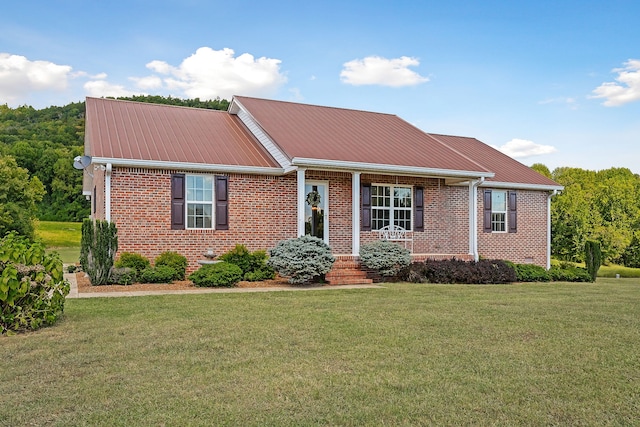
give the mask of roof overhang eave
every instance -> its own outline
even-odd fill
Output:
[[[493,172],[481,171],[472,171],[441,169],[410,166],[368,163],[345,161],[341,161],[295,157],[292,160],[292,165],[302,168],[309,168],[329,170],[359,172],[389,175],[418,176],[424,177],[465,179],[491,178],[495,175]]]
[[[91,163],[94,164],[105,164],[109,163],[113,166],[139,168],[192,171],[197,172],[241,173],[245,174],[264,175],[282,175],[286,172],[283,168],[275,167],[264,167],[236,165],[224,165],[181,162],[158,161],[150,160],[128,159],[97,157],[93,157]]]
[[[564,186],[558,185],[534,184],[523,183],[503,182],[489,181],[485,181],[479,186],[482,187],[498,188],[511,189],[529,190],[540,191],[560,191],[564,190]]]

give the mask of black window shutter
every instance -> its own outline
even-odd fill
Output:
[[[371,231],[371,184],[361,184],[361,231]]]
[[[492,211],[492,207],[491,203],[492,199],[492,194],[491,190],[484,190],[483,207],[483,232],[492,232],[491,215]]]
[[[185,229],[185,174],[173,174],[171,177],[171,229]]]
[[[509,233],[517,233],[517,193],[514,191],[510,191],[508,194],[508,223]]]
[[[215,197],[216,201],[215,208],[215,228],[219,230],[228,230],[229,226],[228,215],[228,177],[224,176],[215,176]]]
[[[424,187],[415,187],[414,192],[414,231],[419,232],[424,232]]]

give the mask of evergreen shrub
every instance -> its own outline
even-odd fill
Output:
[[[103,285],[109,283],[109,274],[114,262],[114,257],[118,247],[117,230],[115,223],[106,221],[98,220],[84,219],[81,230],[81,244],[80,263],[83,269],[88,275],[91,281],[92,285]]]
[[[621,261],[624,266],[632,268],[640,268],[640,239],[635,234],[630,243],[624,251],[621,257]]]
[[[532,264],[513,264],[516,271],[517,281],[522,282],[546,282],[550,281],[552,277],[548,271],[543,267]]]
[[[275,271],[270,267],[266,265],[267,255],[266,251],[261,250],[250,252],[245,245],[237,244],[233,249],[219,256],[218,259],[236,265],[241,268],[243,275],[243,279],[249,281],[258,281],[272,279],[275,277]]]
[[[507,262],[500,260],[481,260],[477,262],[471,261],[464,261],[453,258],[448,260],[427,260],[424,262],[417,262],[413,263],[401,273],[401,277],[407,281],[417,283],[470,284],[495,284],[510,283],[516,281],[516,274],[513,268]]]
[[[24,236],[19,236],[13,231],[0,240],[0,335],[9,335],[19,332],[38,329],[39,327],[53,324],[63,314],[65,298],[70,289],[69,283],[64,280],[63,265],[57,253],[46,254],[44,245],[40,243],[32,243]]]
[[[282,276],[289,277],[289,282],[293,284],[302,284],[322,276],[330,271],[335,260],[331,253],[330,247],[320,238],[305,235],[300,237],[286,240],[279,242],[274,248],[269,251],[270,257],[266,263]]]
[[[143,270],[139,274],[139,281],[142,283],[171,283],[173,279],[178,273],[172,267],[161,265],[147,268]]]
[[[396,276],[411,263],[410,251],[397,244],[386,240],[379,240],[374,242],[361,245],[359,253],[361,262],[368,268],[376,271],[382,275],[387,277]]]
[[[595,282],[597,274],[602,262],[602,255],[600,247],[600,243],[596,241],[589,240],[585,242],[585,260],[586,268],[590,275],[592,280],[590,281]]]
[[[187,258],[179,253],[171,251],[167,251],[160,254],[154,261],[155,267],[166,266],[171,268],[176,272],[172,280],[184,280],[186,275],[186,270],[188,263]]]
[[[127,252],[122,252],[119,257],[114,263],[114,267],[119,268],[129,268],[134,270],[138,273],[151,266],[149,259],[137,253]]]
[[[135,269],[128,267],[113,267],[110,272],[109,283],[123,285],[130,285],[136,282],[138,274]]]
[[[204,265],[190,275],[189,276],[189,280],[193,282],[195,286],[202,287],[231,287],[241,280],[243,276],[241,268],[234,264],[223,262]]]
[[[569,263],[562,263],[556,266],[552,266],[549,271],[548,271],[552,281],[575,282],[591,282],[591,277],[587,270],[573,265]]]

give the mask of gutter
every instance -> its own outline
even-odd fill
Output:
[[[548,271],[551,267],[551,201],[552,197],[558,194],[558,190],[554,190],[548,194],[547,199],[547,257],[546,268]]]
[[[112,164],[107,162],[105,173],[105,219],[107,222],[111,222],[111,182]]]
[[[296,157],[292,159],[292,165],[300,167],[351,172],[357,171],[391,175],[399,175],[416,176],[440,178],[446,177],[467,178],[467,179],[490,178],[496,175],[492,172],[470,171],[429,168],[419,167],[356,162],[306,158]]]
[[[122,159],[98,157],[92,157],[92,163],[97,164],[111,164],[118,167],[146,168],[153,169],[181,170],[203,172],[239,173],[244,174],[277,175],[282,175],[286,172],[283,168],[269,167],[259,167],[232,165],[213,165],[198,163],[175,162],[148,160]]]

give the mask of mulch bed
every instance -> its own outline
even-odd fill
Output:
[[[183,290],[192,290],[199,289],[190,281],[178,281],[168,284],[146,284],[138,283],[130,285],[109,285],[93,286],[84,272],[77,272],[76,277],[79,293],[106,292],[119,292],[146,291]],[[286,279],[278,277],[273,280],[254,282],[241,281],[234,287],[243,288],[283,287],[294,287]]]

